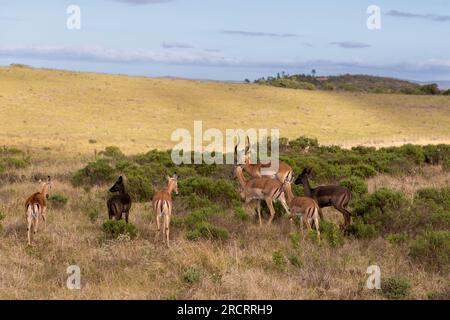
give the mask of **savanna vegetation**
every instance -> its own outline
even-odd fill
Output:
[[[403,80],[385,77],[380,77],[368,75],[352,75],[348,74],[336,76],[315,76],[314,69],[311,75],[301,74],[290,75],[283,72],[273,76],[264,77],[253,81],[258,84],[267,85],[284,88],[311,90],[336,91],[358,92],[371,93],[397,94],[420,95],[450,95],[450,90],[440,90],[438,85],[434,83],[423,85]]]
[[[28,154],[19,150],[5,147],[2,152],[3,173],[0,177],[0,298],[146,298],[169,299],[193,298],[232,299],[300,299],[317,298],[340,299],[448,299],[450,254],[450,145],[405,145],[398,147],[375,148],[358,146],[350,149],[320,145],[316,139],[302,137],[294,140],[281,139],[281,159],[291,165],[296,175],[305,167],[313,168],[312,185],[327,184],[341,184],[352,192],[353,226],[346,232],[341,231],[342,215],[332,209],[324,209],[326,221],[321,222],[322,244],[318,245],[314,232],[299,234],[298,221],[293,225],[282,215],[281,207],[276,207],[278,215],[272,226],[259,227],[254,212],[241,204],[231,165],[173,165],[169,151],[152,150],[141,154],[127,155],[117,147],[108,147],[89,158],[52,158],[44,153]],[[38,233],[35,245],[27,248],[23,202],[26,195],[37,190],[36,178],[52,174],[54,184],[49,202],[47,230]],[[154,239],[156,228],[149,201],[154,192],[166,186],[165,175],[179,174],[179,195],[174,197],[170,250]],[[107,191],[118,175],[124,175],[126,187],[134,202],[130,215],[130,223],[107,221],[106,200],[109,196]],[[82,290],[71,291],[65,287],[66,267],[73,264],[79,265],[82,273]],[[382,289],[370,290],[365,287],[367,266],[379,265],[382,273]],[[294,194],[303,195],[302,186],[293,185]],[[17,160],[24,164],[17,166],[10,164]]]

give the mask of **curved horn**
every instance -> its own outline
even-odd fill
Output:
[[[247,145],[245,149],[245,155],[247,155],[249,150],[251,150],[251,145],[250,140],[247,134],[246,138],[247,142]]]

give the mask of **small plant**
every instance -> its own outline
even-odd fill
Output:
[[[132,239],[136,237],[137,233],[136,227],[133,224],[129,223],[128,224],[123,220],[109,220],[102,224],[102,229],[107,239],[116,239],[121,235],[127,235]]]
[[[334,223],[326,221],[321,221],[320,225],[322,237],[325,238],[328,243],[331,247],[339,247],[343,245],[344,239],[342,232],[339,229]]]
[[[56,194],[51,196],[50,196],[48,200],[52,207],[57,208],[62,208],[67,204],[68,200],[68,198],[62,195]]]
[[[284,267],[286,262],[284,257],[280,250],[274,250],[272,254],[272,259],[276,267],[280,269]]]
[[[5,216],[1,211],[0,213],[0,231],[2,227],[1,221],[5,218]]]
[[[239,220],[244,221],[248,221],[249,219],[249,214],[241,207],[243,206],[238,206],[240,207],[236,207],[234,211],[235,217]]]
[[[303,265],[302,264],[300,260],[300,259],[297,254],[289,254],[288,257],[289,262],[294,266],[299,268]]]
[[[410,282],[406,278],[398,277],[392,277],[383,280],[381,284],[381,291],[384,296],[389,299],[400,299],[405,298],[408,296],[411,286]]]
[[[223,228],[215,226],[210,223],[204,221],[198,223],[194,226],[193,230],[189,231],[186,236],[188,240],[194,241],[200,238],[208,239],[223,240],[227,240],[229,236],[227,230]]]
[[[185,271],[183,275],[183,281],[189,284],[193,284],[199,282],[201,278],[202,274],[201,270],[196,266],[192,266]]]
[[[299,249],[300,247],[300,242],[298,234],[295,232],[293,232],[289,234],[289,238],[291,242],[293,249]]]
[[[393,244],[398,244],[405,243],[407,242],[409,238],[407,234],[405,233],[391,233],[386,235],[386,240]]]
[[[96,144],[97,142],[98,141],[94,139],[90,139],[87,141],[91,144]]]

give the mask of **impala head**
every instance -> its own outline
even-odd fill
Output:
[[[44,194],[47,199],[49,198],[49,194],[51,189],[51,178],[52,177],[48,176],[46,181],[43,181],[41,178],[39,181],[41,188],[41,193]]]
[[[166,178],[168,182],[168,190],[170,190],[170,192],[174,191],[177,196],[179,194],[178,189],[178,177],[176,173],[171,177],[170,176],[166,176]]]
[[[248,136],[246,137],[247,143],[245,147],[245,151],[243,155],[242,156],[241,162],[244,163],[249,160],[249,156],[248,155],[249,151],[251,151],[251,144]],[[234,153],[235,165],[238,163],[237,158],[238,154],[237,149],[240,142],[240,138],[238,134],[237,138],[238,140],[236,146],[235,144]]]
[[[123,178],[121,175],[112,187],[111,187],[109,191],[112,192],[122,192],[124,191],[124,187]]]
[[[295,181],[295,185],[296,183],[297,185],[302,183],[308,179],[310,174],[311,174],[312,170],[311,168],[304,168],[301,174],[299,174],[299,175]]]

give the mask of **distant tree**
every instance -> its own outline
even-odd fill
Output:
[[[440,91],[438,85],[436,83],[432,83],[432,84],[423,85],[421,88],[421,91],[426,94],[435,95],[440,93]]]
[[[312,69],[311,73],[314,78],[316,74],[316,70],[314,69]]]
[[[250,81],[247,77],[244,81],[246,83],[250,83]]]

